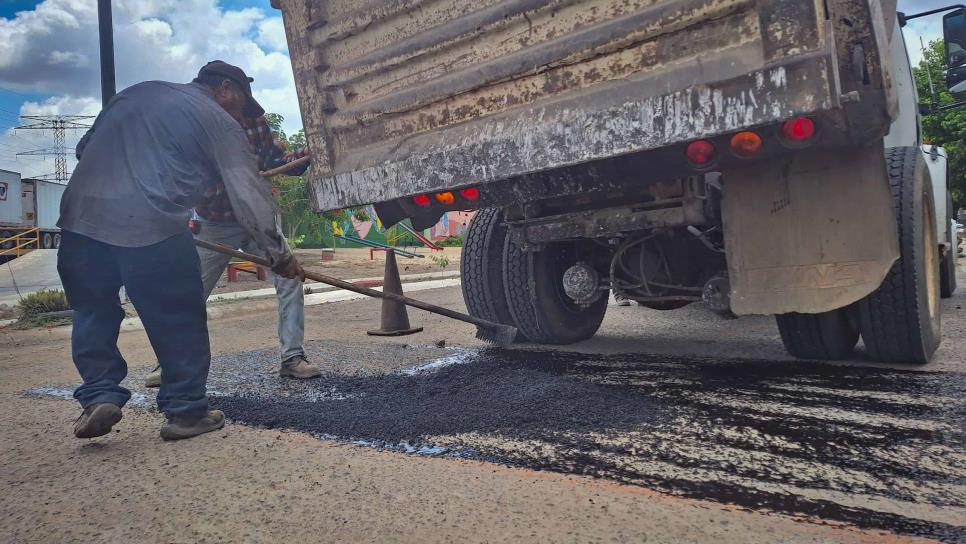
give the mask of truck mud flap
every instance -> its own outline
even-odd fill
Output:
[[[805,151],[779,159],[724,173],[723,223],[731,291],[732,310],[736,315],[800,313],[819,313],[847,306],[866,296],[878,287],[899,255],[895,214],[881,145],[859,148]]]

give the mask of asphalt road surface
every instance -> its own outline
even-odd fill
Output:
[[[835,365],[792,360],[784,354],[772,321],[764,317],[725,321],[697,307],[661,313],[636,307],[611,307],[598,338],[552,352],[526,345],[506,351],[478,344],[471,328],[417,311],[410,318],[427,332],[403,339],[376,339],[363,336],[379,309],[374,300],[310,307],[309,355],[326,370],[322,379],[305,382],[279,380],[273,339],[253,334],[266,328],[265,317],[239,315],[212,321],[214,352],[209,389],[212,401],[234,423],[257,429],[306,433],[323,443],[349,443],[393,455],[445,463],[471,460],[523,470],[576,476],[736,510],[796,520],[801,531],[815,522],[879,534],[869,541],[884,541],[887,534],[966,543],[966,320],[962,311],[965,295],[944,301],[945,339],[936,362],[922,367],[870,364],[858,353],[855,361]],[[23,380],[26,402],[50,403],[38,397],[68,397],[74,382],[68,380]],[[134,409],[153,410],[153,393],[139,386],[152,361],[142,345],[130,379]],[[460,307],[458,287],[419,293],[427,301]],[[711,541],[718,533],[710,528],[703,536],[650,533],[653,541]],[[794,524],[762,539],[773,542],[808,541]],[[847,541],[840,534],[815,541]],[[15,335],[4,338],[31,342]]]

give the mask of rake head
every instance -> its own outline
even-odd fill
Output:
[[[516,328],[510,325],[496,324],[490,325],[477,325],[477,331],[476,338],[496,345],[501,347],[505,347],[513,344],[518,332]]]

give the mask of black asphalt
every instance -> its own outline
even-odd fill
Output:
[[[209,388],[213,403],[235,422],[270,428],[297,430],[394,450],[469,457],[535,469],[587,475],[655,489],[677,495],[936,538],[952,542],[966,541],[966,459],[966,374],[905,371],[803,362],[705,359],[635,354],[605,356],[546,351],[419,347],[384,344],[327,344],[310,346],[310,358],[325,362],[323,378],[305,382],[278,379],[274,350],[259,350],[214,358]],[[141,392],[139,375],[128,381]]]

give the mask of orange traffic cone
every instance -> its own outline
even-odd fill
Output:
[[[406,305],[399,302],[383,298],[381,312],[381,325],[379,329],[367,331],[369,335],[380,336],[399,336],[411,334],[422,331],[423,327],[411,327],[409,320]],[[383,287],[384,292],[403,295],[402,287],[394,250],[388,248],[385,252],[386,260]]]

